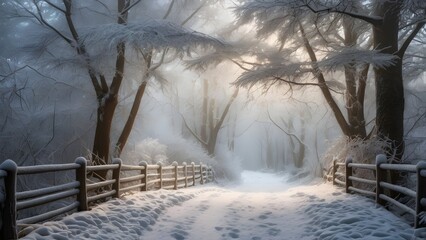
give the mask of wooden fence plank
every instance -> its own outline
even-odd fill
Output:
[[[23,166],[19,167],[17,171],[17,175],[21,175],[36,174],[41,173],[54,172],[72,170],[79,168],[79,165],[78,165],[74,163],[70,163],[68,164],[49,164],[43,165],[27,166]]]
[[[17,200],[21,200],[24,199],[37,197],[39,196],[53,193],[70,189],[78,188],[80,184],[77,180],[72,182],[63,184],[44,188],[32,190],[21,192],[17,192],[16,195]]]
[[[55,193],[26,200],[17,202],[16,205],[16,209],[19,210],[33,207],[45,204],[51,202],[66,198],[68,197],[75,196],[79,193],[79,189],[70,189],[72,190],[68,190]]]
[[[32,224],[47,220],[57,216],[61,214],[66,213],[75,209],[78,208],[79,202],[74,202],[69,205],[55,210],[51,211],[38,215],[30,217],[23,219],[21,219],[17,221],[18,225],[21,224]]]

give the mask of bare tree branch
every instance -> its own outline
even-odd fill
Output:
[[[163,19],[167,19],[169,15],[170,14],[175,2],[175,0],[172,0],[165,15],[164,14]]]
[[[410,34],[406,39],[400,48],[397,53],[397,56],[401,58],[402,59],[408,47],[419,31],[425,26],[426,22],[424,20],[423,22],[419,22]]]
[[[67,22],[68,27],[76,43],[75,47],[71,42],[70,45],[76,49],[79,55],[83,55],[86,62],[88,66],[89,70],[88,70],[91,81],[97,96],[100,97],[103,93],[102,89],[103,89],[99,83],[98,79],[97,79],[95,71],[92,69],[88,54],[87,53],[85,49],[84,45],[80,44],[79,36],[74,25],[74,23],[71,16],[71,12],[72,2],[68,0],[63,0],[63,2],[65,6],[65,14]]]
[[[185,126],[194,137],[206,148],[207,148],[208,143],[204,141],[190,128],[184,116],[180,113],[179,113],[181,116]]]
[[[303,142],[298,136],[293,133],[291,133],[283,129],[279,124],[274,121],[270,114],[269,109],[267,109],[268,116],[271,122],[282,131],[288,136],[295,138],[299,143],[301,145],[307,146]]]
[[[42,14],[42,12],[40,8],[37,3],[33,0],[33,2],[37,10],[37,12],[39,16],[37,19],[42,22],[42,24],[46,26],[52,30],[69,44],[72,45],[72,43],[71,39],[70,39],[64,35],[57,29],[48,23],[44,18]]]
[[[373,25],[377,25],[382,24],[383,20],[381,17],[375,16],[369,16],[347,11],[340,10],[336,8],[329,8],[317,9],[310,4],[313,1],[311,0],[306,4],[306,7],[312,11],[314,13],[338,13],[350,16],[354,18],[362,20],[369,23]]]
[[[181,26],[184,26],[188,21],[194,17],[196,13],[198,13],[205,4],[205,0],[196,10],[181,23]]]

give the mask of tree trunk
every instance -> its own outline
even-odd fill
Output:
[[[214,127],[210,129],[209,139],[207,147],[208,147],[208,152],[210,156],[214,156],[217,139],[220,130],[227,115],[232,104],[238,95],[239,89],[240,88],[236,88],[233,94],[229,100],[223,112],[222,113],[220,118],[217,123],[215,123]]]
[[[124,147],[133,128],[134,122],[138,113],[142,99],[143,96],[147,85],[147,81],[146,80],[141,83],[141,84],[138,88],[138,89],[135,96],[132,107],[125,125],[115,146],[115,157],[120,157],[122,151]]]
[[[345,103],[347,111],[349,128],[350,128],[349,135],[348,137],[353,138],[366,138],[366,133],[364,116],[363,111],[363,106],[357,97],[357,69],[353,63],[344,67],[346,86],[345,98],[346,97]],[[355,21],[351,18],[347,16],[344,16],[342,22],[343,27],[344,31],[344,43],[346,47],[352,47],[356,46],[357,42],[358,36],[354,29],[355,25]],[[360,88],[362,84],[358,84],[358,88]],[[362,81],[359,78],[358,81]]]
[[[210,136],[207,146],[207,151],[209,156],[214,156],[215,154],[215,149],[217,140],[218,132],[216,132],[213,130],[211,135]]]
[[[201,123],[200,136],[203,141],[207,142],[207,137],[208,139],[207,133],[208,125],[208,120],[207,116],[209,115],[208,98],[209,100],[208,91],[208,80],[204,80],[203,83],[203,94],[202,113],[202,118]]]
[[[114,115],[115,110],[118,102],[116,96],[108,95],[110,96],[106,97],[104,103],[100,102],[98,107],[97,114],[97,123],[96,128],[93,148],[92,155],[92,160],[95,165],[101,165],[109,163],[110,137],[112,122]],[[98,177],[105,178],[106,176],[106,172],[97,172]]]
[[[378,132],[380,138],[391,141],[392,145],[388,156],[393,156],[398,161],[402,159],[404,149],[403,132],[404,102],[404,93],[402,71],[402,59],[398,59],[395,64],[385,68],[375,68],[376,98],[376,125]],[[375,14],[378,16],[383,16],[383,20],[382,24],[377,24],[373,27],[374,41],[374,49],[378,49],[381,53],[396,54],[398,51],[399,15],[401,10],[402,0],[397,1],[381,1],[376,5]]]

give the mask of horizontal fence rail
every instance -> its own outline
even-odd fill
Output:
[[[422,219],[421,215],[426,216],[426,162],[422,161],[415,165],[407,164],[389,164],[385,155],[379,154],[376,158],[376,164],[367,164],[353,163],[351,158],[346,159],[345,163],[333,161],[332,174],[332,181],[334,185],[345,187],[347,193],[352,193],[352,192],[375,198],[376,203],[384,206],[387,204],[391,204],[414,216],[414,228],[426,227],[426,219]],[[389,176],[394,172],[402,172],[416,175],[416,183],[417,185],[415,190],[406,187],[391,183]],[[415,206],[414,209],[392,197],[395,194],[391,194],[392,192],[406,196],[415,200]],[[354,172],[354,169],[359,169],[371,171],[375,177],[375,179],[369,179],[359,176],[353,176]],[[355,187],[354,183],[362,184],[370,186],[375,190],[373,191],[359,187]]]
[[[138,166],[122,164],[121,159],[113,159],[112,163],[107,165],[88,166],[86,158],[78,157],[73,164],[55,164],[31,166],[17,166],[13,160],[7,160],[0,165],[0,180],[3,180],[5,189],[4,195],[0,195],[0,202],[3,206],[2,216],[2,223],[0,239],[17,239],[19,227],[31,224],[38,223],[75,211],[87,211],[95,203],[106,201],[111,198],[117,198],[130,191],[147,191],[161,189],[176,189],[194,186],[199,179],[200,185],[214,180],[214,172],[211,167],[203,164],[195,165],[195,163],[178,165],[177,161],[166,167],[161,164],[150,165],[146,162],[141,162]],[[56,172],[73,171],[76,177],[63,184],[17,192],[17,182],[18,176]],[[47,212],[26,218],[18,219],[18,212],[24,209],[33,208],[64,199],[68,199],[67,205]],[[106,171],[108,177],[104,179],[89,176],[96,176],[97,171]]]

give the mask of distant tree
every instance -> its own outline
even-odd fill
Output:
[[[239,88],[235,88],[234,92],[227,101],[225,106],[223,110],[219,110],[219,107],[216,101],[213,97],[209,97],[209,81],[204,79],[203,84],[203,94],[200,129],[199,134],[195,129],[190,127],[186,120],[184,116],[182,116],[184,121],[185,126],[189,131],[194,138],[200,143],[210,156],[214,156],[215,154],[216,146],[220,130],[222,129],[226,118],[233,103],[237,97],[239,92]]]
[[[289,148],[291,152],[291,158],[293,161],[294,166],[299,168],[304,165],[304,160],[307,154],[306,153],[308,149],[307,145],[305,143],[305,126],[306,122],[305,119],[301,118],[301,122],[302,126],[300,130],[300,133],[296,133],[296,130],[293,123],[294,119],[290,117],[286,119],[281,118],[280,123],[276,122],[272,117],[268,110],[268,116],[270,121],[279,129],[286,135],[289,137]]]

